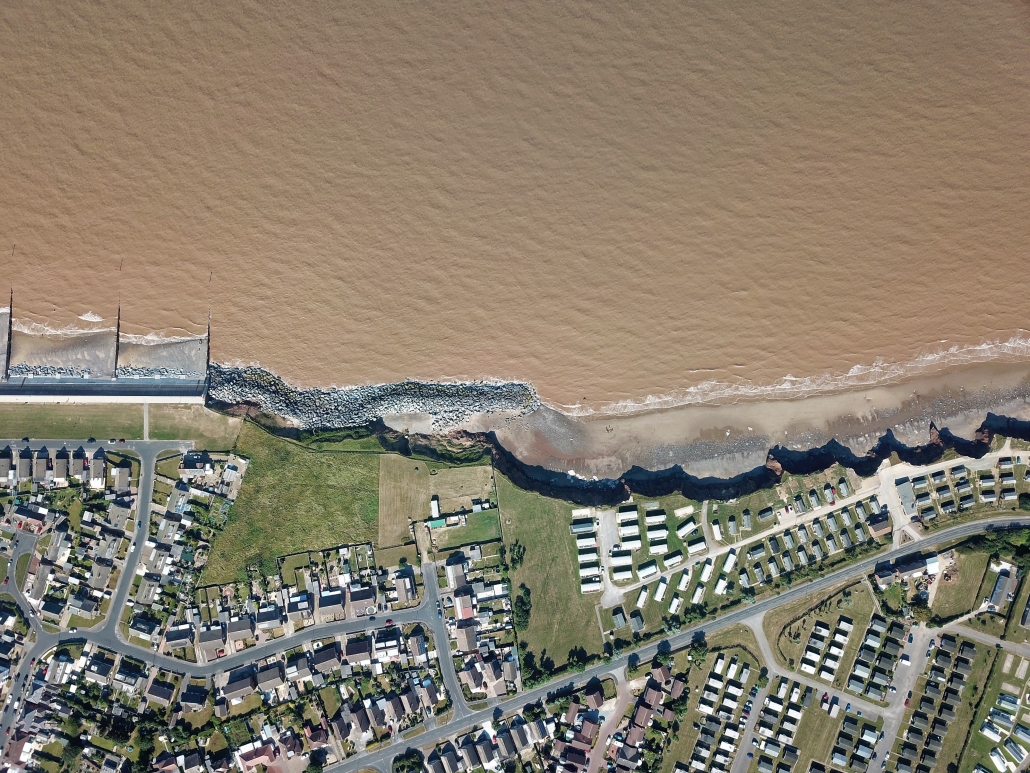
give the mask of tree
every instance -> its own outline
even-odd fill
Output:
[[[531,593],[528,587],[523,582],[520,586],[519,594],[515,599],[513,606],[513,621],[516,631],[523,631],[528,630],[532,606],[531,601]]]
[[[424,758],[421,752],[416,749],[410,749],[395,758],[393,762],[393,773],[414,773],[422,768]]]

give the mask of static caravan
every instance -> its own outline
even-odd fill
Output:
[[[640,591],[636,603],[636,607],[639,609],[643,609],[647,602],[649,593],[647,586],[643,586]]]
[[[657,603],[663,601],[668,588],[668,579],[664,577],[658,582],[655,590],[654,599]]]
[[[728,573],[734,568],[737,557],[736,551],[731,549],[727,555],[722,570],[724,573]]]
[[[633,562],[632,552],[627,551],[613,551],[608,562],[611,567],[618,567],[631,566]]]
[[[678,537],[681,539],[685,539],[687,535],[692,534],[697,528],[696,522],[692,518],[686,520],[677,526],[676,532]]]
[[[645,580],[657,574],[658,570],[657,562],[653,560],[644,563],[639,566],[637,570],[639,576],[641,580]]]
[[[703,564],[700,576],[700,582],[705,583],[711,578],[714,570],[713,560],[709,557]]]
[[[668,550],[668,542],[664,539],[659,539],[649,542],[649,555],[664,555]]]
[[[592,579],[581,582],[581,593],[585,594],[590,593],[598,593],[602,591],[602,584],[600,579]]]

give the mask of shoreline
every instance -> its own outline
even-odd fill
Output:
[[[507,382],[426,383],[416,382],[326,390],[296,389],[277,376],[257,367],[231,368],[212,364],[210,399],[221,406],[242,405],[279,417],[300,431],[364,426],[377,421],[403,435],[488,438],[521,464],[579,479],[620,479],[630,470],[661,471],[680,465],[693,476],[729,479],[764,466],[771,448],[804,453],[835,441],[859,458],[886,442],[916,447],[935,441],[933,429],[947,429],[957,438],[974,438],[990,413],[1030,421],[1030,363],[991,363],[968,366],[943,374],[917,378],[900,383],[794,400],[751,401],[721,405],[685,406],[629,416],[586,419],[568,416],[540,402],[530,385]]]

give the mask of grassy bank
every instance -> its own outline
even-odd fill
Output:
[[[247,566],[259,566],[262,572],[270,575],[276,572],[275,557],[287,554],[330,547],[343,543],[369,542],[378,539],[378,491],[379,457],[375,454],[354,454],[322,453],[271,435],[247,422],[241,429],[237,443],[238,451],[252,460],[245,481],[226,528],[214,541],[209,562],[202,576],[202,584],[222,583],[245,578]]]

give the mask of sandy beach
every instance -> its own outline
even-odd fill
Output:
[[[523,417],[478,415],[463,427],[471,431],[494,431],[503,445],[525,462],[556,470],[572,470],[585,477],[616,477],[634,465],[654,470],[680,464],[694,475],[728,477],[764,464],[768,450],[777,445],[799,450],[820,446],[833,438],[862,455],[888,430],[907,445],[927,442],[931,423],[970,438],[989,412],[1020,418],[1030,418],[1030,366],[1023,364],[982,364],[943,374],[885,386],[794,400],[741,401],[723,405],[689,406],[629,416],[575,419],[545,406]],[[423,432],[425,420],[411,416],[388,419],[392,426]]]

